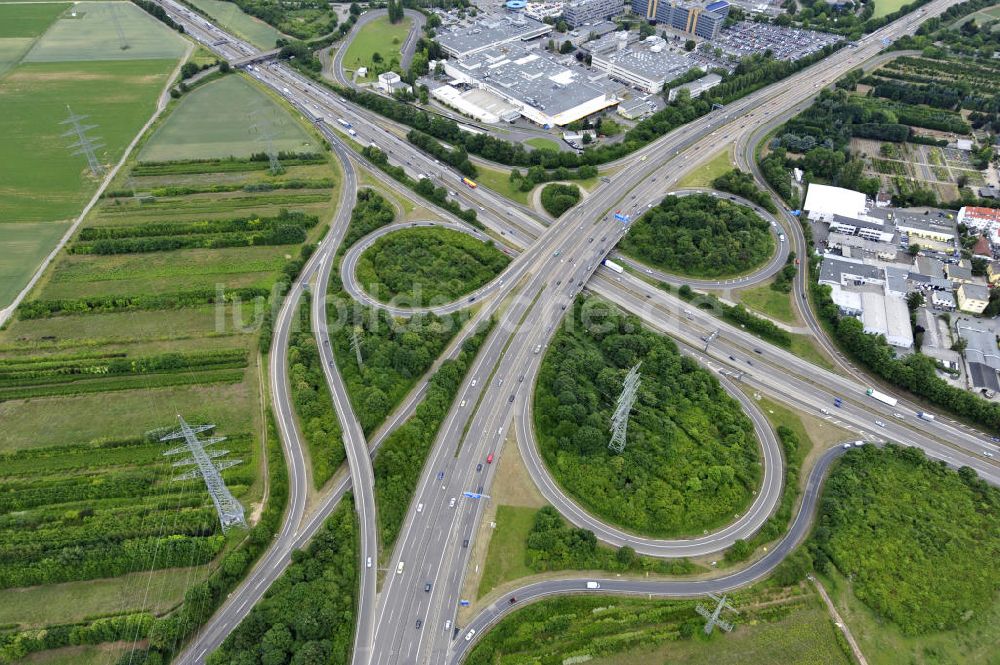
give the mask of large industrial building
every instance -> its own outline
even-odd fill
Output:
[[[730,6],[726,0],[719,0],[704,6],[691,3],[665,0],[631,0],[631,6],[634,13],[647,19],[669,27],[707,39],[717,38],[729,12]]]
[[[456,83],[485,90],[506,101],[518,110],[522,116],[544,127],[563,126],[618,104],[619,100],[614,93],[614,86],[602,75],[593,75],[583,68],[569,68],[558,62],[546,53],[536,49],[527,49],[515,44],[506,45],[459,60],[451,59],[445,62],[445,71]]]
[[[552,26],[516,13],[505,15],[491,15],[483,17],[471,24],[462,24],[440,29],[435,38],[445,53],[452,57],[461,59],[509,43],[535,39],[552,31]]]
[[[592,60],[591,66],[598,71],[605,72],[610,77],[648,93],[659,93],[663,88],[665,83],[678,77],[692,68],[694,64],[687,54],[672,53],[665,49],[665,41],[660,37],[653,35],[641,41],[637,41],[637,34],[622,31],[605,36],[590,48]]]
[[[564,5],[562,15],[564,19],[571,27],[576,28],[586,23],[600,22],[614,18],[623,14],[625,10],[624,0],[573,0]]]

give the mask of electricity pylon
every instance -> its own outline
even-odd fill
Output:
[[[611,431],[613,435],[608,448],[617,453],[621,453],[625,447],[628,419],[637,395],[637,391],[641,382],[638,370],[641,365],[641,361],[631,368],[624,381],[623,388],[618,400],[615,412],[612,417]]]
[[[717,603],[715,609],[711,611],[700,604],[696,606],[697,613],[707,619],[704,631],[706,635],[710,635],[716,625],[726,632],[730,632],[733,628],[732,624],[721,619],[720,617],[723,610],[728,609],[737,612],[735,608],[727,602],[727,598],[724,594],[721,598],[710,592],[709,597]]]
[[[90,116],[74,114],[68,105],[66,106],[70,116],[59,124],[71,126],[70,130],[64,133],[61,137],[76,137],[76,142],[70,145],[69,148],[74,148],[73,155],[84,155],[87,159],[89,168],[95,177],[99,177],[104,171],[103,167],[97,159],[96,150],[104,146],[99,139],[88,136],[90,130],[95,129],[98,125],[85,125],[81,122]]]
[[[188,452],[191,456],[173,464],[173,466],[197,465],[194,469],[175,477],[173,481],[188,480],[202,476],[218,513],[223,532],[234,526],[246,527],[243,506],[232,495],[226,486],[219,472],[224,469],[240,464],[243,460],[223,460],[217,462],[213,459],[228,454],[228,450],[204,451],[206,446],[224,441],[226,437],[211,437],[201,441],[196,434],[215,428],[214,423],[192,427],[178,414],[181,428],[161,438],[161,442],[184,438],[185,444],[162,453],[167,456]]]

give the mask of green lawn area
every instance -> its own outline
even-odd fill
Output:
[[[872,18],[878,18],[891,13],[899,9],[904,5],[907,4],[907,0],[874,0],[875,4],[875,9]]]
[[[526,144],[539,149],[548,149],[556,151],[560,151],[560,146],[555,140],[538,137],[536,138],[532,138],[525,141]]]
[[[0,625],[19,624],[22,629],[49,624],[79,622],[89,617],[117,612],[149,611],[155,614],[163,614],[182,601],[187,587],[204,579],[210,570],[207,566],[189,568],[144,571],[116,578],[99,579],[7,590],[0,594]],[[144,589],[144,593],[134,593],[138,589]]]
[[[13,66],[18,63],[23,55],[30,47],[34,42],[34,38],[0,38],[0,77]]]
[[[797,319],[791,304],[791,294],[778,292],[771,288],[769,283],[764,285],[739,291],[739,301],[749,309],[755,310],[775,319],[791,324],[797,324]]]
[[[678,189],[689,188],[710,188],[713,180],[734,167],[729,148],[725,148],[718,153],[689,172],[674,186]]]
[[[476,179],[477,184],[484,186],[516,202],[524,205],[528,204],[529,196],[530,192],[524,192],[512,186],[509,179],[509,173],[482,166],[477,166],[478,172]]]
[[[0,5],[0,38],[35,37],[41,35],[56,18],[67,8],[71,6],[69,2],[24,5],[18,4],[8,4]]]
[[[68,222],[32,222],[20,223],[0,223],[0,286],[0,308],[6,307],[27,283],[41,261],[49,252],[68,227]]]
[[[295,152],[316,152],[319,148],[313,138],[270,97],[244,76],[230,75],[201,87],[183,97],[177,109],[157,129],[146,143],[139,156],[139,161],[168,161],[182,159],[224,158],[230,156],[243,158],[267,148],[261,141],[261,130],[268,129],[273,136],[273,145],[278,151]],[[254,121],[258,124],[258,132],[251,127]]]
[[[0,80],[0,98],[4,98],[4,111],[0,116],[0,158],[0,219],[11,221],[41,221],[70,218],[77,214],[97,184],[87,169],[85,157],[71,154],[72,138],[63,137],[68,104],[74,113],[89,116],[88,123],[98,125],[89,133],[107,146],[98,149],[98,157],[104,165],[117,161],[128,144],[154,111],[156,100],[175,64],[171,59],[125,61],[22,63]]]
[[[412,23],[410,19],[406,18],[398,24],[391,24],[385,15],[373,20],[362,27],[351,42],[343,59],[343,66],[345,70],[353,71],[362,66],[372,69],[372,57],[374,53],[378,53],[386,64],[390,63],[394,58],[398,60],[400,56],[400,49],[409,32]],[[369,73],[368,79],[376,78]]]
[[[105,665],[116,662],[126,649],[130,648],[131,643],[116,642],[97,645],[74,646],[33,653],[21,660],[22,665]]]
[[[119,391],[112,394],[93,393],[66,397],[50,397],[0,402],[0,420],[5,424],[0,433],[0,453],[26,448],[65,445],[105,438],[124,438],[155,428],[175,423],[177,414],[182,413],[193,422],[204,420],[216,423],[220,431],[248,431],[248,421],[255,415],[256,387],[245,382],[236,384],[194,385],[138,390]]]
[[[259,48],[267,50],[275,47],[276,40],[283,37],[282,33],[272,26],[257,18],[247,15],[235,3],[221,0],[186,0],[192,5],[217,22],[222,28],[232,32],[248,41]]]
[[[477,598],[481,598],[496,587],[508,581],[534,574],[525,562],[527,537],[533,525],[536,508],[502,505],[498,505],[495,520],[497,525],[491,536],[483,574],[477,592]]]
[[[947,663],[960,663],[964,665],[993,665],[997,664],[996,637],[1000,628],[1000,599],[996,600],[987,611],[956,630],[945,631],[917,637],[904,636],[896,625],[879,617],[854,596],[850,582],[833,569],[829,574],[823,576],[824,584],[843,618],[857,640],[870,665],[939,665]]]
[[[792,341],[789,351],[794,354],[820,367],[833,371],[835,371],[835,367],[817,347],[815,340],[811,336],[802,334],[791,334]]]
[[[177,60],[186,51],[186,42],[180,35],[130,2],[88,2],[78,4],[54,23],[26,56],[25,62],[52,62],[102,60],[148,60],[156,59]],[[115,18],[121,27],[127,47],[123,49],[115,23]]]

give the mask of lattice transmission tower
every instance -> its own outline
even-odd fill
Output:
[[[279,154],[274,144],[274,132],[272,123],[264,114],[262,109],[258,108],[249,114],[251,124],[250,129],[251,133],[257,134],[257,140],[263,147],[269,159],[269,171],[271,175],[279,175],[285,171],[279,160]]]
[[[115,27],[119,41],[120,49],[125,50],[131,48],[126,38],[117,13],[116,6],[114,4],[110,5],[109,4],[112,21]]]
[[[361,350],[363,342],[359,334],[364,331],[361,326],[355,326],[353,329],[351,347],[354,350],[359,368],[363,367],[363,359]]]
[[[618,399],[617,406],[611,420],[611,426],[612,438],[608,446],[613,452],[620,453],[625,449],[628,419],[637,395],[637,391],[641,382],[639,371],[641,361],[630,369],[625,378],[622,391]]]
[[[710,635],[716,625],[726,632],[730,632],[733,628],[732,624],[720,618],[723,611],[727,609],[737,612],[735,608],[727,602],[727,596],[723,595],[721,598],[710,592],[709,597],[716,602],[716,606],[714,610],[709,610],[700,604],[696,606],[696,612],[707,620],[704,630],[706,635]]]
[[[70,129],[61,136],[65,137],[76,137],[76,142],[68,146],[74,149],[73,155],[84,155],[87,159],[89,168],[96,178],[103,174],[104,170],[96,155],[96,150],[104,146],[100,139],[89,136],[88,133],[98,125],[86,125],[82,122],[90,116],[74,114],[68,104],[67,106],[69,117],[65,120],[60,122],[61,125],[69,125]]]
[[[206,451],[205,447],[225,440],[227,438],[214,436],[203,440],[198,438],[197,434],[215,428],[214,424],[191,426],[178,414],[181,428],[161,438],[161,442],[180,439],[184,439],[184,444],[162,453],[167,456],[188,452],[190,456],[173,464],[174,467],[197,465],[195,468],[173,478],[174,481],[189,480],[199,477],[203,478],[218,514],[224,532],[235,526],[246,527],[243,506],[232,495],[226,486],[219,472],[224,469],[240,464],[242,460],[214,460],[229,453],[229,450],[218,450]]]

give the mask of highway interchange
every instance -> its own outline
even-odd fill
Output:
[[[528,211],[481,188],[470,192],[459,186],[459,176],[385,129],[393,127],[279,63],[256,64],[252,73],[308,116],[325,119],[317,125],[330,142],[345,174],[337,216],[280,310],[270,360],[270,388],[289,469],[290,503],[280,534],[249,575],[177,660],[197,664],[234,628],[287,565],[291,551],[305,543],[351,484],[360,524],[361,570],[354,663],[457,663],[486,627],[510,607],[506,601],[488,606],[460,631],[476,628],[473,639],[456,638],[455,616],[472,544],[485,509],[483,501],[462,497],[464,491],[489,490],[497,465],[483,463],[490,454],[501,457],[511,426],[534,482],[567,519],[612,544],[629,544],[640,552],[669,557],[718,552],[738,538],[750,536],[769,515],[782,489],[781,458],[772,433],[749,398],[742,398],[761,438],[764,480],[753,506],[730,526],[700,538],[676,542],[641,538],[600,522],[561,492],[539,459],[530,420],[533,389],[544,348],[578,293],[584,286],[675,338],[681,349],[718,374],[729,390],[735,380],[858,433],[858,439],[891,440],[919,447],[954,466],[972,466],[989,482],[1000,483],[997,467],[979,454],[992,443],[952,421],[915,422],[912,405],[902,402],[895,410],[864,396],[865,380],[851,367],[828,372],[722,322],[627,273],[621,275],[599,266],[627,228],[611,216],[618,209],[637,214],[667,193],[684,172],[733,142],[743,169],[753,172],[755,139],[842,74],[877,56],[883,38],[896,39],[955,2],[937,0],[813,66],[680,128],[613,165],[612,179],[556,222],[547,226]],[[386,576],[376,595],[378,561],[370,455],[393,427],[407,419],[427,386],[423,380],[369,442],[356,422],[328,344],[324,297],[337,249],[346,230],[357,185],[355,163],[363,163],[332,130],[338,116],[352,121],[359,141],[375,144],[412,175],[429,172],[461,191],[454,198],[478,209],[480,221],[517,256],[504,273],[475,298],[480,308],[444,354],[452,357],[477,325],[494,317],[496,324],[473,363],[436,440],[419,485],[410,510],[388,562]],[[285,349],[297,299],[312,284],[314,325],[344,438],[351,473],[306,511],[307,470],[288,395]],[[694,595],[739,587],[767,574],[806,534],[824,473],[841,449],[828,450],[810,474],[802,505],[787,536],[765,558],[730,576],[700,581],[601,581],[605,591],[662,595]],[[254,58],[256,50],[169,0],[159,3],[198,41],[233,62]],[[520,602],[552,594],[585,590],[582,579],[540,583],[515,591]],[[796,219],[780,218],[798,256],[804,256],[804,241]],[[377,172],[380,182],[402,196],[410,194]],[[806,290],[805,271],[798,272],[796,302]],[[844,397],[844,407],[826,414],[835,396]],[[819,327],[807,306],[801,306],[806,321]],[[443,307],[469,306],[467,297]],[[702,338],[719,331],[707,348]],[[872,426],[876,418],[886,421],[885,429]],[[453,216],[440,212],[442,218],[459,225]],[[905,408],[903,420],[892,415]]]

